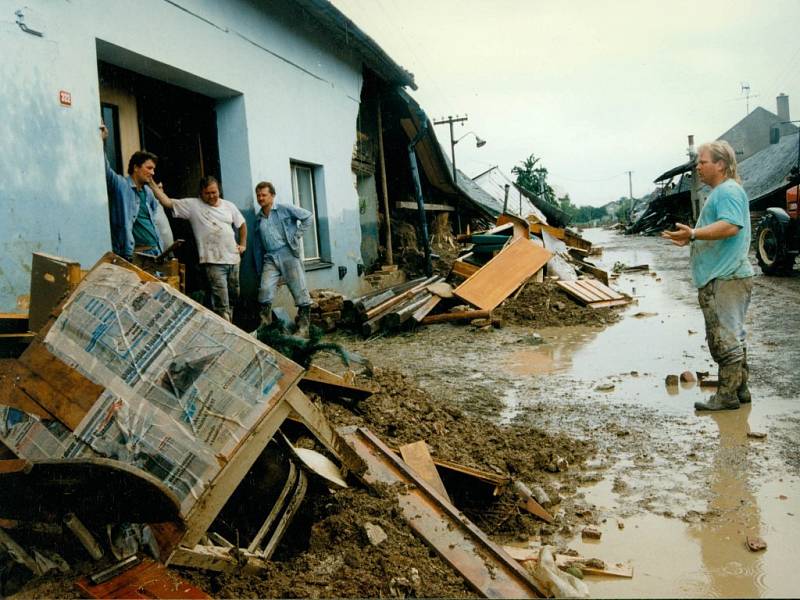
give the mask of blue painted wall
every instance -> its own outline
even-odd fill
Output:
[[[333,267],[307,273],[310,287],[331,287],[352,294],[361,287],[355,266],[361,261],[358,201],[350,167],[362,81],[361,60],[347,48],[332,48],[323,32],[287,2],[141,0],[137,2],[77,0],[69,2],[46,0],[0,1],[0,135],[6,148],[0,169],[0,312],[25,309],[32,251],[42,251],[79,260],[87,268],[110,248],[102,150],[98,134],[99,108],[97,61],[102,60],[215,98],[224,195],[252,219],[254,212],[254,184],[264,178],[275,183],[279,201],[291,202],[291,159],[322,166],[324,209]],[[24,7],[27,25],[44,33],[42,38],[23,32],[15,22],[15,11]],[[71,92],[72,107],[59,105],[59,90]],[[347,275],[340,282],[337,266],[347,266]],[[243,271],[243,280],[252,288],[252,277]]]

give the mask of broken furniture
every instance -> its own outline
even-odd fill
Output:
[[[107,457],[127,464],[153,476],[178,498],[181,519],[165,523],[150,523],[164,562],[211,568],[235,568],[243,561],[258,565],[265,553],[248,540],[236,558],[226,547],[213,544],[209,529],[220,511],[285,419],[292,413],[338,457],[351,457],[319,412],[296,386],[303,369],[155,278],[109,252],[87,275],[74,293],[61,305],[15,364],[12,387],[3,390],[0,412],[0,440],[19,457],[28,460]],[[297,503],[302,477],[297,476],[288,492],[287,510]],[[271,519],[277,526],[284,520],[277,514]],[[275,540],[264,533],[259,541]]]

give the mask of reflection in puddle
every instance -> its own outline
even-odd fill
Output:
[[[693,402],[706,398],[715,390],[690,383],[665,387],[665,376],[686,371],[716,371],[704,343],[702,315],[688,283],[666,272],[662,278],[630,273],[612,282],[612,287],[637,296],[638,305],[627,308],[623,320],[603,330],[580,327],[537,329],[545,343],[525,348],[515,345],[497,366],[518,378],[514,387],[505,390],[505,409],[499,417],[504,423],[513,419],[527,403],[542,401],[535,388],[543,379],[574,392],[566,402],[601,401],[608,404],[636,404],[683,420],[684,426],[666,436],[669,444],[691,449],[701,447],[702,460],[659,470],[659,479],[651,481],[632,464],[618,463],[603,481],[584,490],[587,501],[598,506],[597,513],[612,516],[600,526],[604,534],[600,543],[583,541],[579,534],[568,545],[585,555],[613,562],[630,561],[634,567],[634,579],[587,578],[593,597],[796,597],[800,585],[796,541],[800,536],[800,480],[786,473],[784,465],[771,466],[758,444],[746,436],[750,428],[767,432],[773,423],[796,409],[790,403],[768,398],[736,411],[719,414],[694,413]],[[679,515],[698,510],[694,523],[649,513],[625,519],[625,529],[619,529],[613,517],[637,499],[613,492],[613,479],[623,472],[634,488],[655,491],[659,501],[670,505],[650,507]],[[603,257],[607,267],[618,260],[629,264],[647,263],[658,268],[656,255],[620,244]],[[768,550],[754,554],[744,546],[747,536],[759,536],[768,543]],[[611,234],[600,232],[599,245],[617,245]],[[597,384],[606,379],[615,385],[610,392],[596,392]],[[709,495],[696,492],[699,483]],[[637,313],[649,314],[647,318],[632,318]]]
[[[634,568],[634,579],[594,578],[586,579],[593,597],[755,597],[796,596],[798,587],[796,552],[792,542],[799,532],[795,510],[800,496],[800,481],[788,477],[766,485],[752,481],[750,457],[754,442],[748,439],[750,406],[736,411],[709,414],[703,418],[713,422],[720,434],[711,458],[708,486],[712,494],[703,518],[691,523],[648,513],[626,519],[622,530],[612,517],[600,525],[603,535],[601,542],[583,541],[579,534],[568,544],[585,556],[600,558],[608,562],[630,562]],[[613,475],[609,474],[603,481],[584,490],[588,502],[598,507],[598,514],[617,512],[620,500],[613,490]],[[747,535],[763,537],[770,545],[766,552],[752,553],[745,547]],[[792,531],[796,534],[775,535]]]

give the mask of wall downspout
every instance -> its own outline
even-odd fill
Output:
[[[432,276],[432,264],[431,249],[425,212],[425,207],[415,150],[415,146],[419,143],[427,131],[428,125],[428,119],[423,110],[417,110],[417,116],[421,124],[421,126],[417,134],[408,146],[408,150],[412,177],[414,184],[420,222],[423,238],[425,258],[425,273],[428,277]]]

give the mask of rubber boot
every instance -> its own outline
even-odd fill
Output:
[[[697,411],[709,411],[736,410],[741,406],[737,395],[737,391],[741,383],[742,377],[742,360],[738,362],[720,367],[718,377],[719,383],[717,392],[711,396],[708,402],[697,402],[693,405]]]
[[[744,404],[751,403],[751,394],[748,385],[749,373],[749,369],[747,361],[747,353],[745,349],[743,359],[741,363],[741,382],[737,390],[737,396],[740,404]]]
[[[310,319],[310,305],[303,306],[299,306],[297,320],[298,329],[297,334],[301,337],[307,338],[309,333]]]
[[[271,325],[272,321],[272,307],[271,303],[261,304],[260,316],[261,324],[265,326]]]

